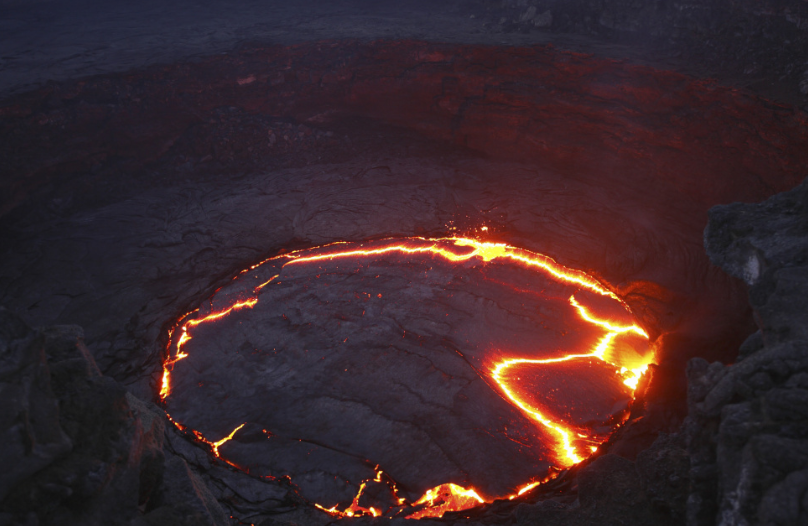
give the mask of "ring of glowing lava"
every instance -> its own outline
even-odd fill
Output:
[[[455,237],[438,239],[408,238],[359,243],[339,243],[277,256],[246,269],[212,297],[209,303],[182,318],[170,334],[160,396],[176,425],[210,446],[213,454],[234,465],[266,477],[285,475],[266,472],[283,464],[284,455],[299,455],[300,444],[307,444],[303,464],[315,457],[327,460],[337,454],[358,457],[371,469],[371,476],[363,476],[352,500],[314,505],[336,516],[399,514],[411,518],[433,517],[503,498],[514,498],[590,455],[620,423],[640,377],[654,357],[644,330],[636,324],[627,305],[605,285],[582,271],[570,269],[545,256],[504,244]],[[343,422],[379,419],[381,428],[388,423],[361,405],[381,391],[401,393],[422,389],[418,397],[444,387],[396,387],[389,378],[362,400],[345,400],[357,377],[366,385],[387,374],[372,370],[376,363],[394,363],[405,373],[410,362],[394,362],[402,352],[372,350],[370,344],[400,329],[407,353],[421,362],[433,358],[429,353],[417,353],[418,346],[438,350],[426,335],[452,332],[440,344],[451,349],[414,378],[441,374],[450,385],[460,377],[466,387],[451,392],[455,405],[471,397],[477,405],[460,413],[495,415],[458,434],[458,442],[482,435],[508,439],[502,450],[526,455],[525,468],[540,469],[506,492],[493,495],[450,480],[430,487],[418,499],[401,497],[398,473],[370,456],[375,444],[345,453],[350,444],[337,447],[332,434]],[[271,428],[284,409],[266,410],[254,423],[248,410],[235,403],[257,395],[263,403],[301,387],[300,370],[325,378],[306,395],[320,397],[328,389],[336,390],[328,406],[312,406],[302,394],[289,404],[319,411],[321,422],[309,422],[288,429],[304,429],[318,437],[283,436]],[[284,309],[299,313],[301,304],[313,309],[309,319],[326,320],[328,344],[322,349],[297,348],[288,335],[306,337],[319,328],[312,323],[295,323]],[[389,322],[405,309],[424,310],[415,335]],[[402,281],[401,273],[414,273],[447,293],[439,298],[413,280]],[[329,413],[340,412],[349,401],[364,416],[329,420]],[[232,384],[209,378],[229,363],[234,368]],[[268,461],[253,462],[257,448],[270,444],[280,453],[264,454]],[[452,323],[439,321],[436,309],[451,304]],[[402,301],[384,298],[381,289],[399,291]],[[379,285],[383,272],[398,267],[397,275]],[[234,421],[229,433],[221,432],[222,420]],[[466,289],[496,291],[474,297]],[[402,433],[393,423],[386,437]],[[278,343],[269,351],[267,340],[278,336]],[[553,320],[566,328],[558,331],[549,326]],[[353,337],[357,347],[341,349]],[[440,411],[451,406],[436,398]],[[273,384],[272,392],[255,382]],[[362,351],[370,354],[346,362]],[[407,306],[414,296],[423,301]],[[423,330],[427,323],[441,327]],[[259,323],[245,316],[259,316]]]

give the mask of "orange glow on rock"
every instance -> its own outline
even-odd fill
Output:
[[[246,425],[246,422],[240,425],[233,430],[229,435],[222,439],[216,442],[211,443],[212,450],[215,456],[220,457],[219,451],[219,447],[233,438],[237,431],[238,431]]]
[[[177,343],[177,349],[175,357],[164,362],[163,367],[163,373],[161,385],[160,397],[164,400],[171,392],[170,374],[176,362],[189,356],[181,350],[185,344],[192,339],[188,331],[189,328],[197,326],[201,324],[219,319],[229,314],[230,312],[247,307],[252,308],[257,302],[258,298],[251,298],[245,301],[238,302],[227,308],[221,311],[213,313],[203,318],[191,320],[184,324],[181,329],[182,333]]]
[[[568,300],[582,321],[604,332],[592,349],[551,358],[538,359],[518,357],[504,357],[488,365],[488,376],[507,400],[555,438],[554,452],[559,466],[565,468],[575,465],[596,451],[603,440],[555,417],[548,410],[528,401],[510,380],[508,371],[576,360],[599,360],[612,366],[628,388],[635,390],[642,375],[653,360],[653,351],[641,355],[630,345],[619,347],[614,343],[620,338],[633,337],[648,341],[649,335],[636,324],[627,324],[599,317],[572,295]],[[363,258],[386,254],[424,254],[442,258],[451,262],[463,262],[476,258],[484,262],[502,259],[514,262],[527,269],[545,273],[555,280],[615,301],[630,315],[629,309],[619,297],[597,280],[583,272],[565,267],[549,257],[504,244],[459,237],[431,239],[416,237],[375,242],[374,248],[351,248],[340,250],[348,243],[338,242],[318,248],[323,253],[304,255],[312,249],[292,252],[259,263],[242,272],[253,270],[270,260],[287,259],[280,267],[344,258]],[[428,490],[410,506],[421,508],[405,516],[409,518],[439,517],[450,511],[462,511],[494,500],[486,500],[473,488],[465,488],[453,483],[445,483]],[[171,395],[171,375],[175,364],[189,355],[183,349],[192,338],[190,330],[202,324],[220,319],[234,311],[255,306],[259,300],[257,293],[281,275],[277,274],[253,289],[256,296],[238,301],[227,308],[197,319],[181,322],[179,337],[173,341],[174,330],[170,335],[169,349],[174,348],[174,357],[169,356],[164,362],[160,397],[164,400]],[[337,505],[330,508],[315,504],[320,509],[336,517],[380,516],[387,513],[372,506],[363,507],[359,502],[369,482],[386,483],[399,505],[406,505],[405,499],[399,498],[393,480],[382,481],[382,471],[376,467],[376,477],[362,482],[351,504],[340,512]],[[220,458],[219,447],[231,439],[246,423],[234,429],[228,436],[217,442],[211,442],[195,431],[191,431],[199,440],[209,445],[213,454]],[[529,482],[516,489],[512,494],[496,498],[513,499],[535,488],[554,476],[555,472],[543,480]],[[179,428],[186,428],[172,419]]]
[[[328,508],[316,503],[313,505],[317,508],[333,516],[341,518],[348,517],[357,517],[366,516],[379,517],[383,513],[372,506],[364,507],[360,505],[360,500],[369,482],[383,483],[382,475],[385,473],[376,466],[376,476],[372,479],[361,482],[359,489],[350,506],[341,512],[338,508],[338,505]],[[399,504],[403,504],[406,500],[397,498],[397,492],[394,482],[389,489]]]
[[[535,488],[536,487],[542,483],[540,482],[533,482],[524,486],[518,490],[516,496],[520,496]],[[515,497],[510,497],[513,498]]]
[[[557,435],[558,441],[556,452],[563,465],[569,467],[582,461],[585,457],[579,455],[573,444],[572,429],[561,422],[552,420],[541,409],[530,406],[522,397],[518,395],[504,377],[504,372],[511,367],[528,365],[532,366],[580,359],[595,358],[617,366],[617,364],[608,359],[613,355],[612,344],[615,337],[621,334],[631,332],[648,339],[647,333],[637,325],[619,325],[597,318],[571,296],[570,303],[578,312],[582,320],[604,329],[606,333],[591,352],[579,354],[569,354],[559,358],[539,359],[510,358],[499,361],[491,369],[491,377],[510,401],[533,419]],[[639,377],[645,370],[653,356],[647,356],[648,361],[634,369],[622,368],[621,372],[627,377],[623,383],[635,390]],[[577,433],[579,437],[587,438],[585,434]]]
[[[196,440],[209,446],[212,454],[216,457],[233,466],[239,468],[236,465],[222,458],[219,452],[219,448],[224,444],[232,439],[239,430],[243,428],[246,424],[245,422],[233,429],[230,434],[218,441],[214,442],[210,441],[201,433],[195,430],[190,430],[190,433],[196,438]],[[177,422],[169,415],[167,415],[168,419],[179,429],[182,431],[189,431],[187,427]]]
[[[359,505],[359,501],[363,494],[367,485],[367,482],[362,482],[358,492],[354,498],[350,506],[343,511],[339,511],[337,506],[327,509],[318,504],[315,504],[316,507],[332,515],[340,517],[357,517],[371,515],[369,516],[377,517],[381,515],[380,511],[371,506],[366,508]]]
[[[428,517],[441,517],[444,513],[452,511],[460,511],[478,506],[486,502],[474,489],[467,489],[452,483],[447,483],[428,490],[413,506],[427,505],[426,507],[407,516],[406,518],[417,519]]]

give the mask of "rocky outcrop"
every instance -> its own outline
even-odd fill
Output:
[[[686,429],[691,460],[691,492],[688,503],[688,523],[693,525],[722,524],[742,525],[749,524],[779,525],[808,524],[808,371],[808,182],[759,204],[734,204],[712,208],[704,245],[713,262],[749,284],[749,296],[760,330],[748,338],[741,348],[737,362],[730,366],[693,359],[688,366],[689,389],[688,393],[689,413]]]
[[[0,397],[3,402],[1,428],[3,446],[0,458],[5,474],[0,482],[0,499],[5,499],[19,483],[53,462],[72,449],[73,444],[60,425],[58,401],[51,388],[50,377],[44,350],[40,342],[18,318],[4,316],[0,330],[4,336],[0,350],[3,356],[0,374]]]
[[[82,341],[83,331],[77,326],[62,326],[33,330],[6,309],[0,307],[0,434],[2,441],[0,484],[0,525],[120,525],[147,526],[188,524],[222,526],[229,523],[227,515],[200,478],[181,457],[165,446],[166,419],[156,407],[151,407],[129,394],[113,379],[102,376]]]

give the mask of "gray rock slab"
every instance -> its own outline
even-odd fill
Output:
[[[60,425],[58,400],[51,387],[49,371],[42,338],[25,326],[19,318],[0,306],[0,401],[0,443],[4,444],[0,451],[0,461],[4,467],[0,480],[0,500],[4,499],[10,491],[27,478],[41,470],[69,452],[74,445]]]

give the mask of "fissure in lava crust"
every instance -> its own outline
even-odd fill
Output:
[[[581,271],[570,269],[543,255],[499,243],[456,237],[435,239],[411,238],[336,244],[279,255],[244,270],[199,309],[181,319],[171,332],[160,395],[173,422],[210,446],[214,456],[263,478],[289,476],[302,496],[335,516],[399,515],[411,518],[436,517],[503,498],[515,498],[592,454],[625,418],[638,381],[655,356],[647,334],[635,321],[627,305],[605,285]]]

